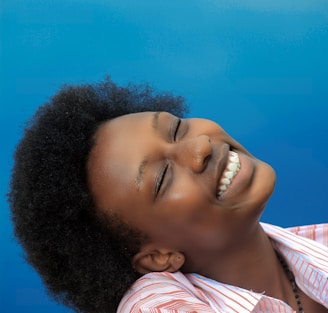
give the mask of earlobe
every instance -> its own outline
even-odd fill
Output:
[[[184,255],[180,252],[167,249],[150,249],[144,248],[134,256],[132,260],[132,264],[138,273],[142,274],[146,274],[152,272],[165,272],[163,271],[172,272],[176,272],[181,268],[184,263],[185,259]]]

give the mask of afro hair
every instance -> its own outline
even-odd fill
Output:
[[[41,106],[27,123],[21,140],[18,144],[14,156],[14,163],[8,196],[15,236],[23,248],[25,260],[34,267],[41,277],[49,294],[57,301],[71,308],[77,312],[115,312],[123,295],[139,276],[131,266],[131,257],[137,252],[141,242],[141,235],[136,231],[128,228],[122,223],[116,220],[104,222],[96,213],[96,209],[87,184],[87,161],[93,142],[94,135],[100,125],[106,121],[125,114],[147,111],[166,111],[181,117],[188,112],[183,98],[167,93],[159,93],[146,84],[140,85],[129,84],[123,87],[117,85],[107,78],[95,84],[65,85],[45,104]]]

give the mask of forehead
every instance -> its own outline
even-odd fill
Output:
[[[90,153],[87,166],[88,184],[97,206],[104,208],[108,207],[108,203],[112,203],[115,198],[124,198],[129,193],[134,191],[134,180],[137,164],[142,157],[138,142],[138,138],[146,133],[149,133],[153,123],[156,123],[158,113],[150,112],[141,112],[122,116],[108,121],[101,125],[95,135],[95,143]]]

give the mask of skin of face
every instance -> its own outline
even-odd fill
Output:
[[[89,156],[88,167],[89,186],[98,210],[105,213],[113,212],[117,214],[129,225],[144,232],[148,236],[149,240],[134,259],[135,264],[147,257],[150,263],[145,262],[138,270],[142,273],[155,270],[168,270],[167,263],[163,268],[159,265],[166,262],[171,254],[175,257],[172,271],[181,267],[188,271],[196,271],[206,264],[206,260],[218,259],[224,255],[234,255],[258,230],[259,219],[269,198],[273,192],[276,178],[274,170],[267,164],[254,157],[224,131],[219,125],[212,121],[198,118],[180,119],[166,112],[144,112],[121,116],[103,124],[95,134],[95,144]],[[222,174],[227,164],[229,151],[238,152],[241,167],[231,184],[222,196],[218,198],[218,188]],[[158,266],[149,265],[156,255]]]

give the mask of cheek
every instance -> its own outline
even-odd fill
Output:
[[[199,238],[203,238],[215,233],[215,237],[223,229],[225,217],[226,214],[214,203],[212,198],[206,191],[202,189],[200,184],[190,183],[191,179],[188,183],[182,184],[180,188],[175,188],[161,204],[157,211],[156,218],[160,223],[162,227],[166,229],[166,231],[181,237],[198,234]]]
[[[240,226],[241,217],[226,208],[219,205],[206,190],[202,190],[202,184],[189,183],[184,184],[182,188],[175,188],[156,210],[155,224],[157,225],[156,231],[169,240],[181,245],[186,248],[198,247],[200,249],[223,249],[230,243]]]
[[[156,228],[157,233],[168,242],[180,247],[185,251],[190,251],[196,248],[200,251],[211,249],[222,249],[229,240],[230,235],[229,216],[218,207],[208,202],[207,198],[198,193],[194,190],[192,196],[185,197],[183,192],[174,194],[162,209],[160,213],[156,217],[158,227]]]
[[[190,180],[187,182],[183,183],[178,187],[174,188],[165,200],[164,210],[163,210],[166,214],[175,216],[177,221],[181,219],[182,222],[186,222],[194,218],[202,212],[206,212],[209,204],[209,199],[207,195],[202,191],[200,187]]]

